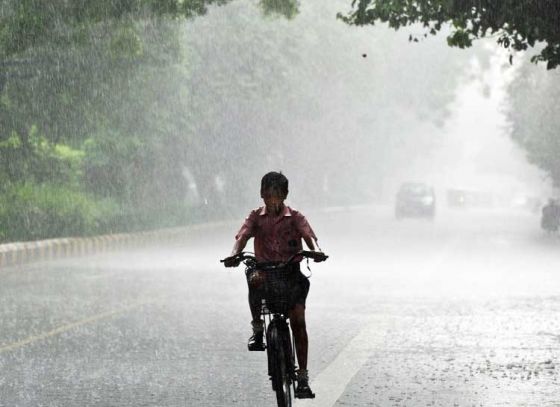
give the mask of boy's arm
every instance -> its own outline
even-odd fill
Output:
[[[256,217],[259,210],[253,210],[245,220],[243,224],[238,232],[235,237],[235,242],[233,247],[231,257],[241,252],[245,247],[249,239],[254,236],[254,232],[256,225]]]
[[[250,238],[244,235],[241,235],[235,242],[232,251],[231,256],[233,256],[241,252],[245,247],[249,239]]]
[[[233,247],[230,257],[224,259],[224,263],[225,267],[237,267],[240,263],[240,261],[234,257],[234,256],[243,251],[249,239],[250,238],[244,235],[240,235],[242,236],[238,236]]]
[[[315,245],[318,240],[313,230],[305,217],[301,213],[297,212],[295,214],[295,223],[298,230],[301,235],[307,246],[311,251],[315,251]]]
[[[303,238],[307,246],[311,251],[315,251],[315,246],[313,240],[310,236],[304,236]]]

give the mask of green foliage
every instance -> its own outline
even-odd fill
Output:
[[[146,175],[143,171],[149,160],[151,152],[149,146],[143,143],[137,136],[129,135],[128,136],[109,131],[97,135],[86,140],[84,146],[86,157],[84,164],[85,174],[84,182],[88,190],[100,196],[108,197],[112,196],[124,202],[134,202],[135,192],[135,187],[141,187],[145,185]],[[144,177],[144,182],[135,182],[139,177]]]
[[[21,50],[21,55],[5,60],[6,72],[0,72],[0,192],[9,191],[15,198],[2,204],[12,206],[24,199],[40,203],[31,207],[49,207],[59,203],[70,218],[76,217],[74,211],[84,211],[84,219],[77,221],[77,229],[46,226],[41,236],[57,237],[73,231],[77,233],[105,233],[154,227],[187,218],[188,208],[183,203],[184,191],[180,167],[173,164],[186,147],[177,140],[186,126],[185,88],[176,84],[187,80],[179,38],[179,24],[167,19],[132,19],[123,14],[119,19],[104,20],[81,16],[88,22],[78,26],[58,26],[59,35],[72,39],[65,43],[50,38],[47,42],[37,41]],[[34,212],[21,204],[22,216],[56,223],[62,215],[51,209]],[[70,197],[77,203],[72,207],[51,197],[48,187]],[[87,215],[103,209],[108,201],[113,203],[104,213],[103,220]],[[44,189],[36,195],[25,192],[32,188]],[[2,232],[6,236],[24,236],[19,228],[16,234]],[[29,231],[28,240],[40,235]],[[17,185],[22,193],[13,193]]]
[[[509,91],[511,104],[507,113],[512,131],[512,138],[526,151],[528,160],[542,169],[550,178],[556,187],[560,187],[560,126],[560,106],[558,102],[560,98],[560,74],[555,71],[546,71],[542,69],[530,69],[525,62],[519,70],[514,81],[510,84]]]
[[[132,58],[142,57],[143,53],[143,44],[141,39],[135,30],[133,26],[127,25],[116,30],[113,34],[109,45],[111,52],[116,59],[124,56]]]
[[[445,23],[451,25],[452,30],[447,39],[449,45],[461,48],[470,47],[473,39],[481,38],[499,32],[498,43],[505,48],[517,51],[523,51],[539,42],[546,44],[539,54],[533,56],[533,62],[544,61],[548,69],[556,68],[560,63],[560,3],[556,0],[413,0],[353,0],[353,11],[346,15],[338,14],[345,23],[361,26],[383,22],[395,29],[418,23],[426,29],[424,36],[440,32]],[[417,41],[417,36],[410,39]]]
[[[206,219],[205,213],[181,203],[173,202],[163,202],[159,210],[120,203],[115,198],[99,198],[74,188],[65,185],[43,184],[26,182],[3,186],[0,196],[0,242],[37,240],[58,237],[87,236],[114,233],[134,232],[165,227],[172,227]]]
[[[84,152],[64,144],[51,142],[43,135],[39,134],[37,126],[32,125],[27,134],[22,136],[13,131],[8,138],[0,142],[0,158],[1,156],[0,169],[4,178],[4,182],[16,183],[24,180],[41,182],[55,179],[59,184],[76,185],[80,182],[81,176],[82,161],[84,157]]]
[[[206,13],[208,6],[212,4],[221,5],[230,0],[97,0],[93,1],[85,0],[3,0],[1,5],[0,20],[0,56],[10,56],[19,54],[33,47],[48,43],[71,44],[73,39],[79,38],[83,28],[122,19],[160,17],[164,16],[189,18]],[[62,26],[70,29],[70,36],[68,30],[59,30]]]
[[[28,182],[11,185],[4,189],[0,197],[0,241],[36,240],[55,237],[92,235],[107,230],[107,221],[115,210],[115,204],[110,201],[99,201],[83,193],[62,185],[40,184]]]
[[[458,47],[462,49],[472,46],[472,39],[469,34],[469,33],[461,29],[459,29],[449,35],[447,39],[448,46],[454,46]]]
[[[298,14],[299,10],[299,5],[297,0],[260,0],[259,5],[262,8],[264,15],[269,16],[276,16],[274,15],[282,16],[288,19],[292,19]]]
[[[11,151],[16,150],[20,148],[22,144],[21,140],[16,133],[12,133],[7,139],[1,142],[0,143],[0,148],[3,152],[3,154],[7,155],[11,153]]]

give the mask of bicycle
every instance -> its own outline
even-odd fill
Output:
[[[264,296],[261,306],[261,315],[265,321],[266,345],[268,364],[268,374],[270,378],[273,390],[276,394],[277,403],[279,407],[292,407],[292,389],[295,394],[296,367],[294,351],[295,345],[295,340],[290,330],[288,312],[291,306],[288,291],[288,279],[291,272],[290,266],[296,258],[311,258],[317,261],[325,261],[328,257],[323,252],[300,251],[285,262],[273,264],[269,263],[257,263],[256,258],[247,252],[242,252],[234,256],[238,266],[243,261],[246,267],[246,274],[256,270],[264,272],[263,287]]]

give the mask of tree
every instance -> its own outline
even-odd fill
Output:
[[[182,152],[186,143],[178,141],[186,124],[185,119],[180,113],[188,108],[183,104],[187,74],[179,41],[182,25],[169,18],[156,18],[135,19],[123,17],[88,24],[81,27],[60,24],[57,28],[58,36],[52,41],[42,39],[31,43],[17,54],[2,60],[1,65],[5,67],[3,85],[0,91],[0,166],[2,177],[0,192],[5,199],[0,202],[5,208],[21,208],[21,217],[28,220],[15,229],[3,221],[14,217],[10,212],[0,211],[0,236],[20,238],[27,233],[29,238],[53,237],[53,224],[61,223],[57,205],[52,204],[52,192],[57,191],[60,196],[77,197],[75,212],[94,219],[87,222],[66,222],[71,227],[60,227],[56,233],[71,234],[104,233],[111,231],[153,226],[164,213],[178,206],[182,198],[181,170],[174,165],[176,155]],[[59,151],[76,151],[81,160],[70,167],[69,155],[60,156]],[[62,43],[55,39],[65,36],[73,41]],[[66,210],[62,204],[59,212]]]
[[[192,72],[193,65],[183,43],[184,19],[205,13],[209,4],[225,4],[229,0],[102,0],[94,2],[79,0],[56,0],[49,2],[34,0],[0,0],[0,170],[0,207],[0,239],[52,237],[56,234],[84,234],[182,224],[190,215],[185,203],[187,183],[183,175],[184,165],[197,169],[201,175],[201,188],[211,184],[214,171],[208,165],[205,139],[223,136],[224,132],[212,133],[212,122],[219,122],[220,110],[205,115],[208,106],[194,89],[198,86],[193,82],[203,78],[208,61],[204,61]],[[296,0],[262,0],[258,6],[262,15],[292,18],[298,13]],[[53,190],[61,197],[74,197],[75,206],[53,205]],[[82,211],[88,222],[60,221],[74,209],[78,217]],[[231,128],[231,122],[222,121],[217,130]],[[5,222],[15,219],[14,213],[26,221]],[[208,126],[196,126],[206,119]],[[56,232],[53,223],[62,225]]]
[[[543,43],[545,47],[532,57],[532,62],[544,61],[548,70],[560,66],[560,3],[556,0],[353,0],[353,11],[345,15],[339,14],[340,18],[349,24],[361,26],[383,22],[395,29],[420,23],[425,29],[424,37],[438,33],[449,24],[452,32],[447,36],[448,45],[461,48],[470,47],[475,39],[489,36],[497,36],[497,43],[510,50],[522,51],[534,46],[538,43]],[[418,42],[418,37],[411,35],[409,40]],[[510,54],[510,64],[514,55]]]
[[[0,0],[0,59],[19,54],[29,48],[47,43],[54,43],[70,45],[80,40],[83,34],[83,30],[90,26],[105,22],[127,19],[172,18],[190,18],[206,14],[209,5],[224,5],[232,0],[97,0],[93,1],[85,0]],[[264,15],[279,15],[292,19],[298,12],[298,0],[260,0],[259,5]],[[60,30],[60,26],[73,28],[71,32],[67,30]]]
[[[84,28],[104,22],[126,19],[144,19],[154,17],[184,17],[189,18],[206,13],[208,6],[212,4],[225,4],[230,0],[98,0],[94,1],[82,0],[53,0],[49,1],[35,0],[0,0],[0,57],[8,57],[22,52],[31,47],[47,43],[71,44],[79,40]],[[60,30],[60,26],[73,28],[73,31]]]
[[[556,71],[545,71],[541,69],[530,69],[525,62],[518,71],[515,79],[509,87],[510,103],[508,111],[508,117],[511,128],[512,138],[526,151],[528,160],[546,172],[550,177],[556,187],[560,187],[560,133],[560,107],[557,102],[560,97],[560,73]]]

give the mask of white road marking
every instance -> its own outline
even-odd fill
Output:
[[[373,351],[383,345],[389,328],[395,324],[396,320],[381,316],[371,320],[362,330],[341,352],[332,363],[318,375],[315,380],[311,380],[311,387],[316,394],[316,398],[309,400],[295,400],[295,406],[333,407],[344,392],[348,384],[365,363]],[[437,269],[443,265],[460,241],[457,236],[448,241],[428,263],[429,274],[435,273]]]
[[[373,350],[381,346],[385,340],[391,321],[386,317],[379,317],[371,320],[359,334],[351,340],[349,344],[342,350],[333,362],[326,368],[311,382],[310,386],[316,394],[316,398],[309,400],[295,400],[295,405],[300,406],[328,407],[333,406],[344,392],[347,386],[350,381],[366,362]]]

